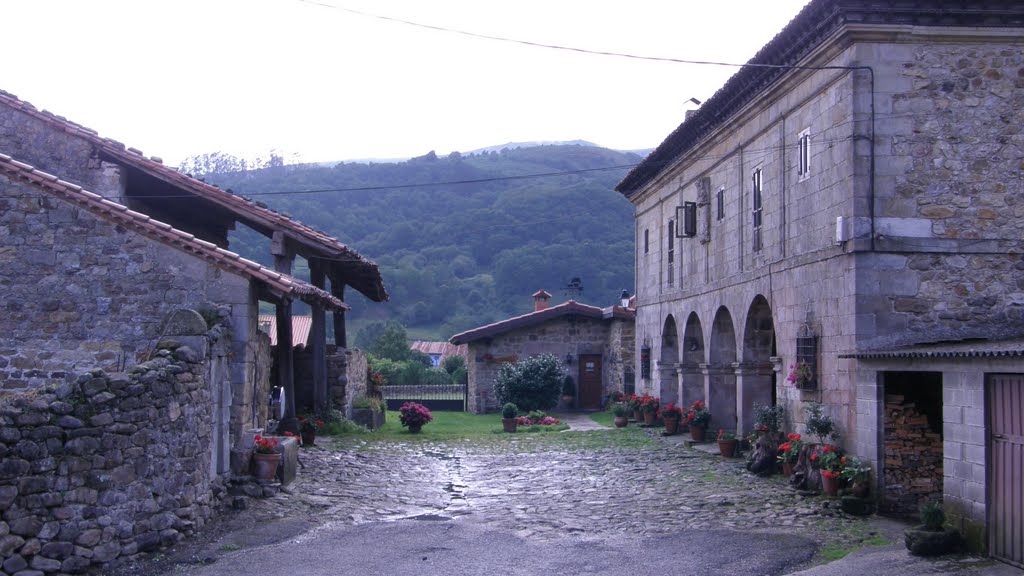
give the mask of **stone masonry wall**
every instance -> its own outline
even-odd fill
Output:
[[[352,402],[356,397],[366,395],[367,391],[368,365],[366,354],[358,349],[349,349],[345,351],[346,366],[345,364],[346,380],[343,390],[339,390],[336,384],[329,393],[335,404],[335,409],[342,410],[350,419]]]
[[[156,351],[154,359],[135,366],[128,373],[108,374],[98,370],[82,375],[72,382],[0,396],[0,561],[3,574],[79,573],[95,567],[108,567],[120,560],[176,541],[199,530],[210,516],[215,502],[213,480],[210,474],[212,409],[205,362],[209,351],[172,342]],[[189,339],[205,346],[206,339]]]
[[[171,310],[183,307],[196,309],[208,302],[231,306],[241,354],[234,352],[235,363],[250,360],[244,352],[245,336],[255,329],[245,323],[252,302],[247,279],[225,272],[183,252],[127,231],[90,213],[39,191],[35,187],[0,176],[0,389],[17,389],[63,382],[68,374],[100,369],[116,373],[148,356],[164,329],[163,320]],[[245,370],[238,365],[236,376]]]

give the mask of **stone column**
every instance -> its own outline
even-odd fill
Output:
[[[771,378],[772,370],[770,364],[765,364],[745,362],[737,362],[732,364],[735,375],[737,398],[736,396],[737,433],[750,432],[754,427],[753,404],[772,405],[771,388]]]
[[[735,371],[731,365],[723,365],[701,364],[701,368],[705,375],[705,391],[706,403],[712,417],[709,429],[716,431],[720,428],[733,431],[737,426],[736,379]]]
[[[696,400],[706,401],[705,384],[706,378],[706,374],[702,367],[703,365],[696,363],[685,363],[680,365],[680,389],[679,404],[684,407],[691,405]]]

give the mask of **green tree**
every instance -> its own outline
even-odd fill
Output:
[[[445,371],[450,374],[454,374],[459,368],[465,368],[465,359],[459,355],[452,355],[446,357],[443,361],[442,365]]]
[[[412,359],[412,351],[409,345],[406,332],[403,326],[396,324],[390,324],[373,342],[368,351],[375,356],[396,361],[406,361]]]

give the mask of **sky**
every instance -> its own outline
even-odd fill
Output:
[[[543,48],[418,27],[379,16],[479,34],[592,50],[682,59],[745,63],[795,15],[808,0],[519,0],[499,3],[471,0],[0,0],[6,30],[0,36],[0,89],[175,165],[189,155],[221,151],[249,157],[275,149],[301,162],[418,157],[432,150],[441,155],[511,142],[583,140],[619,150],[654,148],[682,121],[690,98],[707,100],[737,68],[647,61]]]

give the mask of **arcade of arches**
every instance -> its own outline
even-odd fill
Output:
[[[746,311],[741,324],[737,324],[730,310],[724,306],[719,307],[711,318],[701,318],[697,312],[691,312],[679,328],[676,317],[669,314],[662,323],[661,346],[657,373],[660,383],[660,394],[662,402],[676,402],[685,406],[696,400],[705,400],[712,415],[711,428],[747,432],[753,429],[753,405],[774,405],[776,401],[777,377],[772,360],[776,353],[776,340],[771,308],[767,300],[759,294]]]

